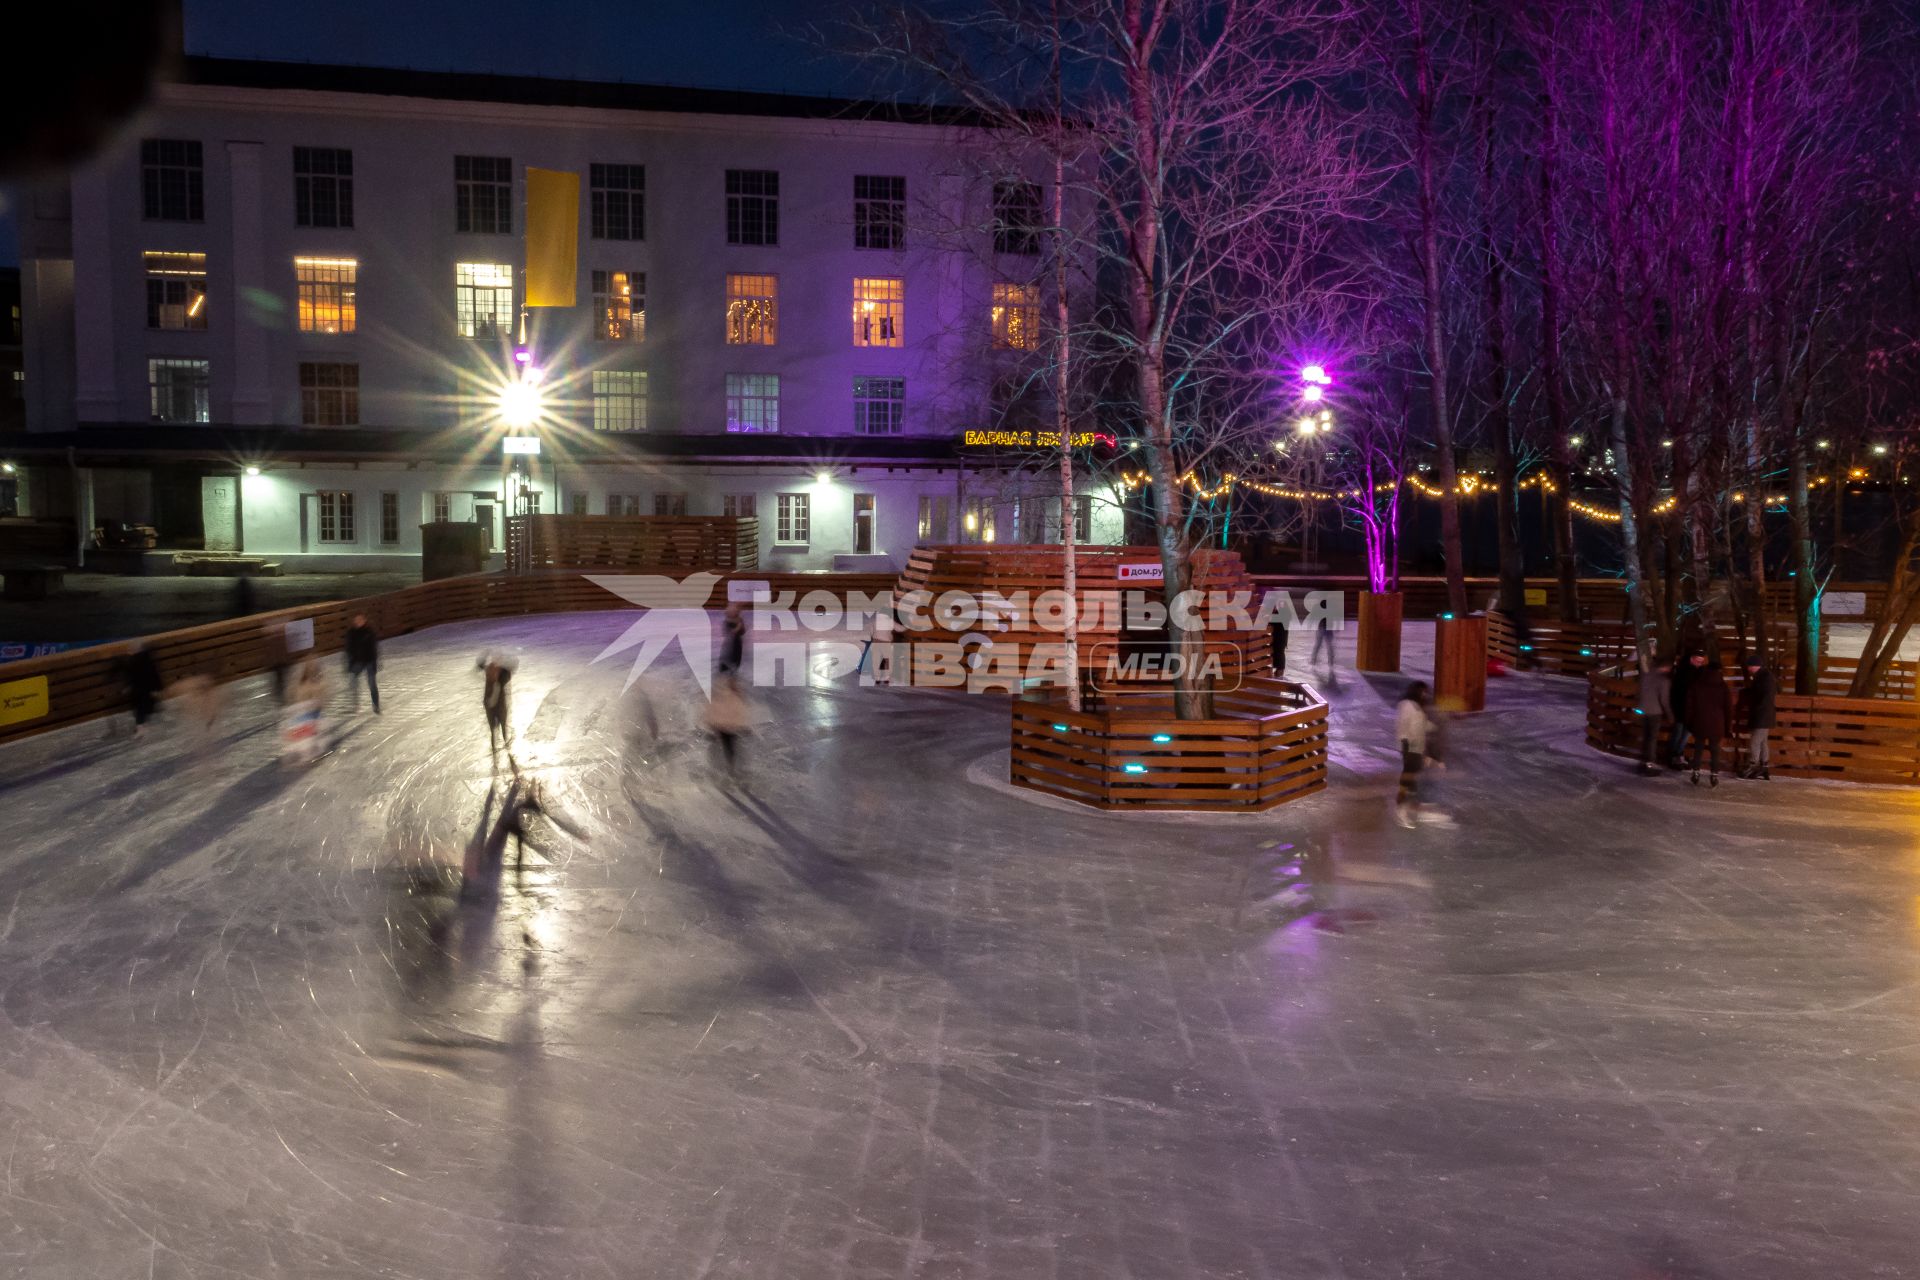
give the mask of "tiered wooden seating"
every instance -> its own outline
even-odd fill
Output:
[[[521,569],[566,568],[601,568],[635,572],[668,569],[749,570],[758,566],[758,524],[754,517],[533,515],[511,517],[507,523],[507,563]]]

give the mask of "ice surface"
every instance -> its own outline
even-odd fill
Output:
[[[1919,797],[1822,785],[1644,781],[1581,745],[1579,684],[1528,675],[1495,682],[1491,711],[1459,726],[1447,787],[1460,827],[1402,832],[1385,821],[1393,679],[1341,678],[1332,789],[1261,819],[1115,818],[1038,801],[1001,787],[1007,716],[994,699],[828,684],[766,693],[741,784],[717,786],[689,680],[654,676],[624,695],[625,661],[590,662],[627,622],[607,613],[441,628],[383,645],[384,716],[333,714],[331,752],[305,771],[280,768],[264,688],[246,685],[211,743],[176,723],[134,743],[86,727],[0,750],[0,1275],[205,1277],[1620,1277],[1682,1252],[1727,1277],[1915,1275],[1920,1176]],[[546,826],[518,872],[509,849],[496,898],[461,902],[451,872],[494,820],[511,776],[489,757],[476,655],[515,651],[516,760],[581,834]]]

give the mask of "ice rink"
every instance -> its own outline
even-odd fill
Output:
[[[1391,705],[1404,681],[1339,676],[1329,791],[1260,818],[1106,817],[1005,787],[1006,709],[992,697],[858,687],[844,679],[763,692],[742,780],[721,786],[684,666],[622,692],[626,660],[591,661],[629,619],[581,614],[443,627],[383,644],[381,717],[333,707],[323,759],[285,769],[264,682],[241,684],[211,741],[169,716],[144,740],[104,739],[97,724],[0,748],[0,1162],[0,1274],[36,1277],[968,1277],[1733,1277],[1920,1276],[1920,794],[1819,784],[1641,780],[1580,742],[1581,684],[1535,675],[1495,681],[1489,712],[1458,725],[1445,790],[1459,826],[1403,831],[1388,822]],[[509,766],[489,752],[476,655],[514,652],[514,758],[580,832],[546,828],[522,867],[507,851],[495,898],[461,902],[450,874],[496,820]]]

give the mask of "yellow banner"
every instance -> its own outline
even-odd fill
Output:
[[[0,725],[14,724],[47,716],[50,708],[47,677],[40,676],[0,684]]]
[[[527,213],[526,222],[526,305],[530,307],[573,307],[576,303],[580,184],[578,173],[526,168]]]

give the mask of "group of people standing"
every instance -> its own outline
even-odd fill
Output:
[[[1740,661],[1745,677],[1737,697],[1719,663],[1702,649],[1689,650],[1678,663],[1661,660],[1640,675],[1636,712],[1642,718],[1641,773],[1659,773],[1661,763],[1671,770],[1689,769],[1692,785],[1699,785],[1702,754],[1707,756],[1709,787],[1719,785],[1722,742],[1740,723],[1748,737],[1745,763],[1739,777],[1770,780],[1769,735],[1776,721],[1777,680],[1760,655],[1750,655]],[[1663,725],[1668,731],[1666,750],[1660,763],[1655,763]]]

